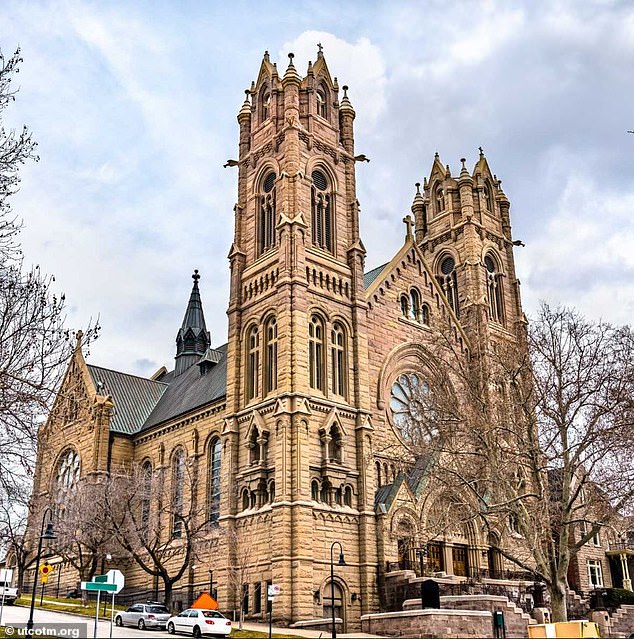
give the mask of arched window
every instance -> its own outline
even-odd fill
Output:
[[[504,320],[503,309],[503,301],[502,278],[501,274],[496,266],[496,262],[491,255],[487,255],[484,260],[485,267],[487,272],[487,288],[489,304],[489,316],[492,321],[502,324]]]
[[[344,505],[349,506],[347,507],[352,507],[352,489],[350,486],[346,486],[344,492]]]
[[[246,397],[247,401],[254,399],[258,393],[259,357],[259,336],[258,327],[254,325],[249,329],[247,339],[247,364],[246,387]]]
[[[426,326],[429,326],[430,310],[428,305],[426,304],[422,304],[421,308],[421,312],[420,319],[421,323]]]
[[[152,475],[153,471],[151,462],[148,460],[142,464],[141,477],[143,484],[142,488],[141,521],[143,538],[147,541],[149,530],[152,487]]]
[[[331,505],[331,487],[330,483],[326,480],[322,484],[320,492],[320,501],[327,504]]]
[[[493,202],[492,191],[490,183],[486,180],[484,187],[484,199],[485,209],[490,213],[494,213]]]
[[[249,508],[250,504],[250,499],[249,492],[247,488],[242,489],[242,509],[245,510]]]
[[[409,318],[418,322],[420,318],[420,294],[418,290],[413,287],[410,292]]]
[[[265,394],[268,394],[277,388],[277,368],[278,346],[278,332],[276,318],[270,316],[265,325],[265,364],[264,368],[265,384]]]
[[[331,330],[332,390],[333,394],[345,397],[346,393],[346,340],[343,326],[339,322],[335,322]]]
[[[319,501],[319,484],[317,480],[313,480],[311,483],[311,499],[314,501]]]
[[[275,499],[275,481],[271,480],[268,485],[268,499],[269,503],[273,503]]]
[[[450,256],[445,256],[440,263],[440,272],[437,278],[446,296],[450,306],[458,318],[459,316],[459,311],[458,292],[457,277],[454,258]]]
[[[220,512],[221,474],[221,440],[216,436],[211,442],[209,448],[209,460],[208,464],[209,480],[209,504],[208,508],[209,512],[209,522],[214,524],[218,521]]]
[[[376,469],[376,486],[377,488],[382,486],[381,477],[381,463],[377,461],[375,464]]]
[[[331,195],[328,191],[329,183],[327,178],[323,171],[317,169],[312,172],[311,218],[312,228],[312,242],[317,246],[332,253],[334,249],[332,205],[332,199]]]
[[[408,317],[409,315],[409,299],[407,295],[403,294],[400,298],[400,303],[401,313],[403,317]]]
[[[324,329],[323,324],[319,317],[315,315],[311,317],[309,325],[309,379],[311,388],[325,392],[325,375],[324,352]]]
[[[262,122],[266,121],[270,117],[271,113],[271,108],[270,110],[271,102],[271,96],[269,90],[265,89],[262,94],[261,103],[261,108]]]
[[[250,463],[255,464],[259,462],[261,457],[260,456],[261,451],[260,446],[258,441],[259,433],[257,428],[253,428],[253,429],[249,438],[249,444],[248,442]]]
[[[61,508],[75,492],[79,483],[81,466],[79,454],[73,449],[69,448],[61,455],[58,463],[56,477],[56,501]]]
[[[439,183],[434,190],[435,207],[437,215],[441,214],[445,209],[445,201],[443,189]]]
[[[186,463],[184,450],[179,448],[175,453],[172,460],[172,500],[171,504],[172,518],[172,538],[178,538],[182,537],[183,525],[184,490],[185,474],[185,465]]]
[[[276,243],[276,234],[275,230],[276,218],[276,191],[275,187],[276,179],[276,172],[270,171],[265,177],[262,182],[261,191],[259,198],[258,237],[258,253],[262,254],[275,247]]]
[[[327,112],[326,95],[324,90],[321,88],[316,91],[317,115],[323,118],[327,118]]]

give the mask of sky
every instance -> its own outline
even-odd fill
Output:
[[[26,261],[55,276],[57,289],[66,293],[68,326],[79,328],[98,318],[103,331],[90,350],[90,362],[145,376],[173,363],[175,340],[191,289],[193,268],[198,268],[206,320],[215,346],[227,341],[228,254],[233,235],[233,207],[237,197],[237,170],[222,165],[237,154],[238,130],[236,116],[266,49],[282,71],[292,51],[296,68],[303,73],[321,41],[331,74],[350,87],[348,94],[355,109],[355,150],[372,160],[357,164],[357,187],[367,271],[389,260],[403,243],[403,216],[409,212],[417,183],[430,174],[435,151],[456,176],[463,156],[473,168],[481,145],[511,204],[513,235],[527,246],[514,250],[526,314],[535,314],[540,300],[572,306],[591,319],[631,324],[634,306],[634,135],[626,133],[634,127],[634,3],[605,0],[445,1],[272,2],[168,0],[88,2],[3,0],[0,12],[0,46],[6,57],[20,45],[24,61],[15,82],[21,91],[5,113],[5,126],[29,126],[39,144],[40,161],[23,167],[21,191],[13,198],[13,210],[25,220],[22,240]]]

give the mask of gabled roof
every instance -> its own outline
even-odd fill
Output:
[[[218,362],[210,368],[203,375],[198,365],[191,366],[175,378],[173,371],[161,378],[168,386],[166,390],[152,412],[139,428],[137,432],[145,430],[173,418],[220,399],[226,395],[227,361],[226,355],[227,349],[227,344],[214,350],[217,358],[221,355]]]
[[[88,369],[98,394],[112,396],[115,406],[110,428],[114,432],[128,434],[134,434],[138,431],[151,413],[168,387],[165,383],[132,375],[93,365],[87,365]]]

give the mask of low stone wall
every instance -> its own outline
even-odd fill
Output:
[[[426,609],[365,615],[361,616],[361,627],[363,632],[390,637],[415,637],[423,639],[437,638],[442,639],[458,638],[485,639],[492,636],[492,614],[487,611],[468,611],[444,609],[440,610]]]
[[[503,612],[507,638],[522,638],[528,635],[528,626],[535,622],[512,602],[505,597],[490,595],[461,595],[459,596],[440,596],[441,610],[448,609],[460,611],[487,611],[491,613],[499,611]],[[408,599],[403,604],[403,610],[410,610],[420,609],[421,605],[420,599]]]
[[[331,633],[332,629],[332,618],[319,618],[317,619],[305,620],[296,622],[290,625],[289,628],[308,630],[322,631]],[[337,633],[342,633],[343,623],[341,618],[337,617],[335,619],[335,624]]]

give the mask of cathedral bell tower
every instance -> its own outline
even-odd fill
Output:
[[[359,236],[359,206],[356,198],[353,124],[355,113],[344,86],[341,101],[337,79],[331,77],[320,45],[315,64],[309,62],[305,77],[299,75],[291,54],[283,77],[267,54],[239,112],[238,202],[235,207],[235,236],[229,255],[231,269],[227,387],[227,416],[224,434],[231,461],[225,485],[230,505],[230,525],[253,545],[252,563],[247,570],[250,584],[273,582],[283,587],[272,613],[293,621],[321,616],[322,598],[333,589],[338,598],[349,592],[359,593],[360,607],[370,609],[374,600],[375,547],[373,517],[373,487],[366,485],[363,467],[371,457],[368,449],[370,438],[366,312],[363,278],[365,250]],[[329,546],[336,540],[343,541],[348,567],[337,583],[329,584]]]

